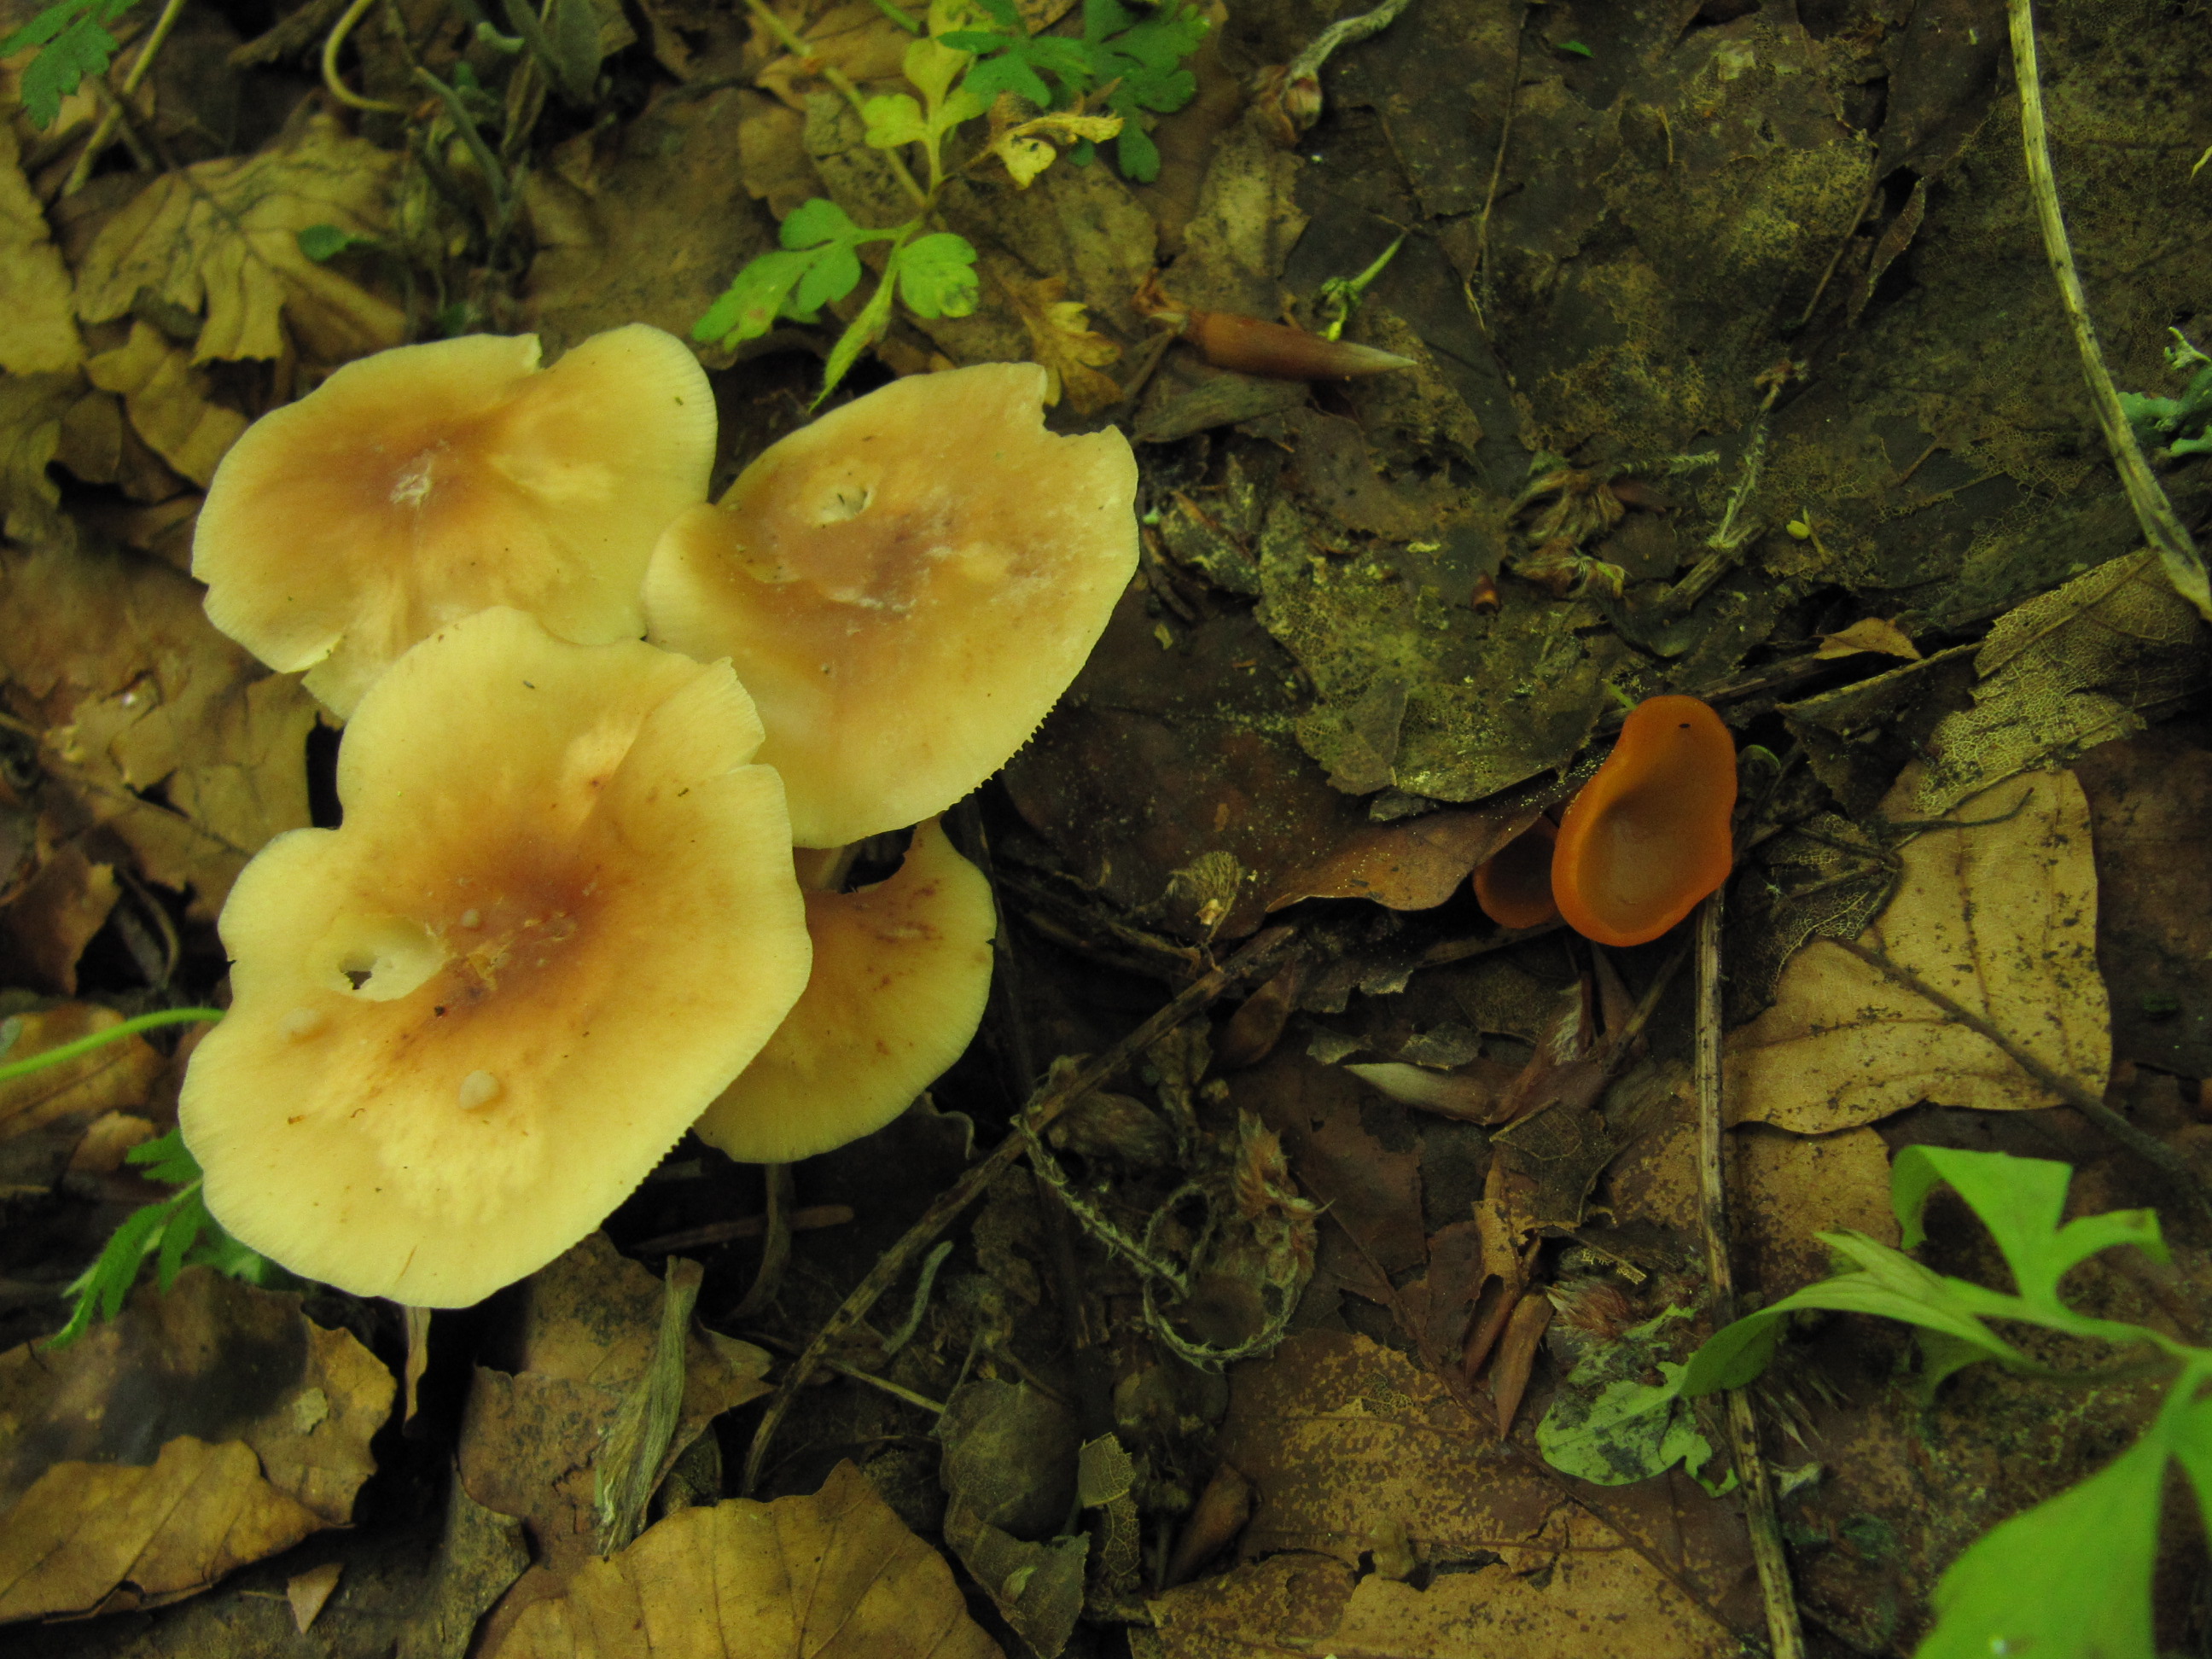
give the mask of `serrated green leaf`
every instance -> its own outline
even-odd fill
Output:
[[[872,148],[886,149],[926,140],[931,134],[920,104],[909,94],[896,94],[867,98],[862,110],[866,143]]]
[[[975,249],[963,238],[952,233],[937,233],[919,238],[898,250],[891,268],[896,272],[899,296],[915,314],[926,319],[969,315],[975,310],[979,293]]]
[[[180,1187],[200,1179],[201,1170],[183,1141],[180,1128],[173,1128],[162,1136],[128,1149],[125,1154],[125,1161],[140,1168],[149,1179]]]
[[[1151,183],[1158,178],[1161,165],[1160,152],[1139,118],[1124,113],[1124,125],[1115,139],[1115,161],[1124,176],[1135,183]]]
[[[85,76],[105,74],[119,44],[107,28],[130,9],[136,0],[60,0],[0,40],[0,59],[35,46],[42,49],[23,73],[20,85],[21,101],[37,128],[46,130],[58,118],[61,100],[76,92]]]
[[[213,1224],[203,1201],[198,1186],[177,1194],[161,1229],[156,1255],[156,1285],[164,1294],[172,1288],[189,1252],[198,1242],[204,1226]]]

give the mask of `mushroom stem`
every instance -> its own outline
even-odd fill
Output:
[[[766,1195],[765,1224],[762,1257],[751,1285],[744,1298],[729,1316],[732,1321],[757,1316],[773,1299],[790,1257],[793,1231],[791,1221],[796,1191],[789,1164],[774,1164],[763,1166]]]

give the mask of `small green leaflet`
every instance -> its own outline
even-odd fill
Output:
[[[803,204],[782,222],[780,237],[783,251],[763,255],[749,263],[691,330],[694,340],[729,348],[767,332],[780,316],[808,324],[817,321],[821,306],[842,299],[858,286],[863,271],[856,250],[865,243],[896,239],[905,228],[870,231],[859,227],[833,202],[817,198]]]
[[[131,1149],[125,1157],[153,1180],[180,1187],[177,1193],[134,1211],[118,1228],[94,1261],[64,1292],[74,1300],[71,1315],[64,1328],[40,1346],[52,1349],[76,1340],[95,1319],[114,1319],[149,1256],[156,1258],[156,1285],[166,1293],[186,1265],[207,1265],[229,1276],[262,1285],[280,1285],[291,1281],[282,1269],[229,1237],[209,1214],[201,1194],[201,1170],[181,1139],[180,1131],[172,1129],[167,1134]]]
[[[2131,1243],[2160,1261],[2166,1259],[2155,1215],[2150,1211],[2113,1212],[2057,1226],[2072,1170],[2062,1163],[1915,1145],[1901,1150],[1893,1165],[1893,1200],[1908,1248],[1921,1242],[1921,1212],[1938,1180],[1952,1185],[1983,1219],[2013,1273],[2020,1294],[2006,1295],[1966,1280],[1941,1275],[1863,1234],[1845,1231],[1818,1235],[1850,1267],[1717,1331],[1692,1357],[1682,1388],[1688,1396],[1743,1385],[1765,1369],[1783,1322],[1792,1311],[1816,1309],[1877,1314],[1918,1327],[1929,1363],[1923,1383],[1929,1390],[1962,1365],[1988,1358],[2032,1375],[2040,1370],[1983,1322],[1990,1318],[2021,1321],[2077,1335],[2130,1344],[2146,1340],[2139,1328],[2080,1316],[2058,1300],[2057,1284],[2067,1270],[2101,1249]]]
[[[1702,1481],[1714,1451],[1687,1404],[1680,1396],[1684,1365],[1656,1357],[1665,1326],[1687,1316],[1687,1310],[1670,1308],[1583,1358],[1558,1391],[1536,1430],[1536,1443],[1546,1462],[1565,1474],[1601,1485],[1620,1485],[1651,1478],[1679,1462]],[[1735,1485],[1732,1472],[1716,1493]],[[1658,1382],[1644,1380],[1656,1371]]]
[[[61,100],[76,91],[83,76],[105,73],[119,44],[107,28],[131,8],[136,0],[60,0],[0,40],[0,59],[33,46],[43,48],[21,78],[21,98],[36,128],[48,129],[58,117]]]
[[[336,225],[325,223],[304,228],[296,234],[296,240],[301,254],[311,261],[321,264],[351,248],[374,246],[374,239],[359,236]]]
[[[2167,1255],[2154,1212],[2124,1210],[2063,1220],[2071,1170],[2063,1163],[1917,1145],[1901,1150],[1892,1165],[1893,1202],[1907,1249],[1923,1243],[1924,1206],[1938,1182],[1953,1187],[1984,1224],[2013,1275],[2014,1294],[1936,1273],[1862,1233],[1820,1234],[1846,1263],[1844,1270],[1725,1328],[1698,1349],[1679,1382],[1684,1395],[1742,1385],[1763,1370],[1790,1311],[1814,1308],[1883,1314],[1916,1326],[1925,1358],[1922,1384],[1929,1390],[1960,1367],[1987,1359],[2055,1381],[2075,1380],[2033,1363],[1996,1335],[1984,1321],[2014,1321],[2107,1341],[2175,1370],[2157,1419],[2133,1445],[2088,1479],[1990,1530],[1952,1562],[1933,1595],[1937,1623],[1916,1651],[1916,1659],[1978,1659],[2008,1653],[2043,1659],[2154,1659],[2151,1584],[2168,1462],[2179,1462],[2189,1476],[2204,1519],[2212,1523],[2212,1400],[2198,1397],[2212,1379],[2212,1349],[2191,1347],[2144,1328],[2080,1314],[2059,1296],[2065,1273],[2101,1250],[2128,1244],[2163,1262]]]
[[[975,248],[963,238],[952,233],[937,233],[919,238],[899,249],[891,268],[896,276],[899,297],[917,316],[927,319],[972,314],[979,295]]]
[[[1059,83],[1058,103],[1071,104],[1095,88],[1107,87],[1103,106],[1125,121],[1117,142],[1117,158],[1127,177],[1143,183],[1158,177],[1159,154],[1139,118],[1139,112],[1166,113],[1184,106],[1196,93],[1196,81],[1186,63],[1206,34],[1208,21],[1179,0],[1170,0],[1153,15],[1140,19],[1117,0],[1085,0],[1080,39],[1028,35],[1011,0],[977,0],[1002,27],[1000,31],[963,30],[942,36],[943,45],[978,56],[962,88],[986,102],[1009,90],[1042,109],[1053,107],[1056,100],[1045,76]]]
[[[1117,0],[1085,0],[1083,40],[1092,56],[1099,82],[1114,83],[1104,100],[1107,108],[1125,119],[1116,142],[1116,160],[1124,175],[1139,183],[1155,180],[1160,167],[1159,153],[1139,117],[1139,110],[1167,114],[1182,107],[1196,94],[1195,76],[1184,65],[1203,40],[1209,26],[1206,18],[1172,0],[1151,17],[1139,21]]]
[[[1041,76],[1048,73],[1060,82],[1063,99],[1073,102],[1093,84],[1091,59],[1084,45],[1062,36],[1030,36],[1012,0],[976,0],[1000,27],[1000,31],[970,30],[950,32],[938,38],[943,46],[978,58],[963,84],[987,105],[1001,92],[1011,91],[1041,108],[1051,107],[1055,99]]]

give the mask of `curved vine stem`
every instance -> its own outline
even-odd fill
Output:
[[[355,94],[345,83],[338,72],[337,59],[345,40],[374,0],[353,0],[325,38],[320,56],[321,72],[325,86],[343,105],[368,112],[406,114],[404,106]]]

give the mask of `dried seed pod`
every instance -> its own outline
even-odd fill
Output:
[[[1138,313],[1182,336],[1213,368],[1261,377],[1304,380],[1354,378],[1413,366],[1413,360],[1379,349],[1325,337],[1285,325],[1230,313],[1207,312],[1180,305],[1165,294],[1153,271],[1131,300]]]

